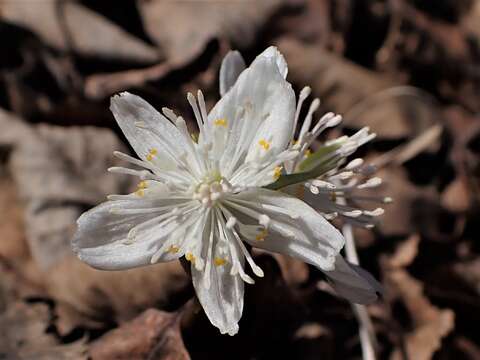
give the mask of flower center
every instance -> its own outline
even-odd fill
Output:
[[[207,207],[211,207],[215,205],[216,201],[220,199],[224,193],[231,191],[231,186],[221,175],[218,171],[213,171],[205,176],[200,184],[196,188],[193,194],[193,198],[200,201],[203,205]]]

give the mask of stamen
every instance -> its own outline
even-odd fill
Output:
[[[148,161],[152,161],[154,157],[158,152],[159,151],[155,148],[151,148],[153,149],[150,149],[148,154],[147,154],[146,158]]]
[[[335,185],[329,182],[318,179],[314,179],[312,182],[313,185],[320,188],[323,188],[331,190],[335,189],[336,187]]]
[[[382,179],[377,177],[376,177],[368,179],[365,183],[364,183],[357,186],[358,189],[373,188],[378,186],[382,184]]]
[[[384,214],[384,209],[382,208],[378,208],[372,211],[364,211],[364,213],[365,215],[375,217],[380,216]]]
[[[195,264],[195,257],[192,253],[188,252],[187,254],[186,252],[185,259],[193,264]]]
[[[227,260],[223,258],[217,257],[215,258],[214,259],[214,265],[218,267],[218,266],[222,266],[226,264],[227,262]]]
[[[270,222],[270,217],[265,214],[261,214],[258,219],[259,223],[260,224],[266,228],[268,228],[268,226]]]
[[[348,211],[341,213],[345,216],[355,218],[360,216],[361,214],[362,216],[362,211],[360,210],[351,210],[353,211]]]
[[[299,97],[295,114],[292,136],[293,138],[298,122],[300,113],[304,100],[309,96],[311,92],[311,88],[307,86],[302,89],[299,95]]]
[[[362,166],[364,162],[363,159],[360,158],[356,158],[348,163],[345,168],[347,170],[355,170]]]
[[[135,194],[140,197],[143,197],[145,193],[143,189],[137,189],[139,190],[135,191]]]
[[[255,239],[258,241],[264,241],[265,239],[268,235],[268,231],[267,229],[263,229],[256,237]]]
[[[264,139],[262,139],[259,141],[259,145],[266,151],[268,151],[270,147],[271,143]]]
[[[227,122],[226,118],[219,118],[214,121],[214,125],[216,126],[220,126],[227,127]]]
[[[167,251],[168,252],[173,254],[178,253],[178,252],[180,249],[180,248],[174,245],[171,245]]]
[[[341,115],[337,115],[335,116],[326,122],[325,127],[329,128],[337,126],[343,119]]]
[[[283,167],[281,166],[276,166],[274,170],[274,178],[277,179],[281,176]]]

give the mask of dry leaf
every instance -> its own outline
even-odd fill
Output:
[[[474,35],[480,43],[480,0],[473,0],[473,5],[469,12],[464,18],[461,23],[464,28],[469,32]]]
[[[480,295],[480,258],[478,258],[473,260],[465,262],[458,263],[453,266],[454,273],[469,285],[471,289],[475,292]]]
[[[448,309],[440,309],[430,303],[423,290],[423,283],[409,275],[404,267],[409,265],[417,257],[419,236],[414,235],[401,244],[392,256],[384,258],[382,262],[384,273],[384,283],[387,290],[387,299],[391,304],[398,299],[403,303],[409,314],[412,322],[412,328],[405,336],[405,340],[404,349],[395,349],[391,355],[390,360],[402,360],[405,351],[409,359],[427,360],[431,359],[433,355],[441,346],[441,340],[453,330],[455,316],[452,310]]]
[[[290,79],[301,86],[311,86],[314,94],[322,100],[324,110],[339,112],[344,116],[344,124],[349,127],[358,128],[367,126],[382,139],[412,138],[424,131],[438,120],[438,112],[430,96],[421,90],[405,86],[398,86],[392,79],[361,67],[317,46],[306,45],[288,38],[278,42],[279,47],[286,57],[289,67]]]
[[[405,235],[415,231],[431,231],[430,225],[433,221],[432,214],[434,209],[438,209],[439,205],[438,194],[433,186],[416,186],[408,180],[406,171],[400,167],[391,167],[381,170],[376,174],[383,179],[383,184],[382,188],[384,193],[393,198],[393,202],[385,207],[386,211],[377,227],[383,234],[388,236],[397,235]],[[379,190],[374,190],[372,194],[377,195]]]
[[[274,257],[278,264],[280,268],[283,278],[288,285],[298,286],[306,282],[308,278],[309,274],[309,269],[307,264],[301,261],[288,256],[283,255],[275,253],[270,253],[261,249],[253,248],[253,254],[268,254]]]
[[[230,40],[241,48],[248,46],[252,43],[258,30],[269,21],[270,17],[283,6],[287,4],[292,0],[269,0],[257,1],[253,0],[235,1],[183,1],[137,0],[138,7],[141,13],[144,25],[147,32],[151,37],[164,52],[168,61],[174,63],[185,63],[196,57],[210,40],[217,38],[226,38]]]
[[[418,253],[418,249],[420,240],[420,236],[416,234],[412,235],[398,246],[394,254],[386,259],[385,263],[389,268],[393,269],[405,267],[409,266],[413,262],[416,257]]]
[[[22,199],[25,204],[25,225],[32,255],[41,268],[46,269],[54,264],[67,254],[71,253],[70,240],[76,227],[76,220],[82,212],[104,200],[107,193],[124,193],[131,184],[132,178],[113,176],[105,170],[118,162],[112,157],[112,150],[123,150],[124,147],[110,130],[90,127],[71,127],[67,128],[45,125],[39,125],[33,130],[20,131],[11,159],[12,172]]]
[[[464,212],[468,210],[470,206],[471,201],[470,190],[468,186],[467,182],[465,178],[459,176],[446,187],[442,194],[441,201],[443,206],[447,209],[453,212]]]
[[[427,360],[432,359],[433,354],[441,347],[441,340],[453,330],[455,316],[452,310],[448,309],[441,310],[430,303],[423,293],[423,287],[422,283],[408,275],[406,271],[400,269],[390,272],[386,277],[386,281],[392,292],[402,299],[409,312],[412,317],[414,329],[405,336],[405,349],[410,359]],[[402,351],[398,349],[392,353],[390,360],[403,360]]]
[[[161,263],[146,267],[116,272],[96,270],[81,262],[75,256],[70,256],[50,269],[46,276],[46,284],[49,294],[60,303],[62,316],[57,319],[61,332],[66,334],[74,328],[80,326],[94,326],[113,321],[118,322],[129,320],[148,307],[160,307],[171,306],[174,301],[185,292],[190,283],[185,273],[178,262]]]
[[[57,341],[52,335],[47,333],[47,329],[50,324],[50,313],[46,304],[27,304],[18,302],[11,305],[6,312],[0,315],[0,357],[7,359],[32,360],[45,360],[49,359],[62,360],[76,359],[75,360],[87,359],[86,352],[86,347],[82,341],[65,345],[58,345]]]
[[[184,360],[191,359],[184,346],[180,331],[180,323],[181,313],[169,313],[153,309],[149,309],[131,321],[114,330],[106,334],[92,344],[89,351],[92,360],[108,360],[112,359],[119,360]]]
[[[16,189],[12,180],[5,177],[0,177],[0,214],[3,214],[0,217],[0,257],[4,257],[8,259],[12,259],[17,261],[21,259],[23,260],[27,257],[29,252],[25,237],[25,234],[23,224],[23,210],[20,205]]]
[[[61,50],[72,50],[82,55],[102,58],[144,63],[151,63],[159,59],[156,49],[146,44],[128,33],[102,16],[73,1],[59,1],[53,0],[31,1],[3,0],[0,5],[0,17],[8,21],[28,28],[43,39],[48,45]]]

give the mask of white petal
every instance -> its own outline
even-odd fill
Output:
[[[234,85],[220,100],[211,111],[208,117],[209,127],[215,128],[215,121],[219,119],[226,119],[228,126],[228,134],[227,145],[220,162],[222,174],[228,176],[223,170],[229,166],[235,167],[247,160],[254,158],[258,152],[263,150],[259,142],[263,140],[269,142],[268,153],[274,155],[280,153],[289,143],[293,125],[295,106],[295,96],[291,86],[280,74],[273,58],[261,57],[250,67],[242,72]]]
[[[312,208],[298,199],[282,193],[265,189],[253,189],[234,195],[235,198],[246,201],[244,204],[246,208],[249,201],[252,208],[262,211],[270,217],[268,235],[261,241],[257,241],[254,237],[243,234],[251,245],[271,251],[290,255],[327,271],[334,269],[335,258],[344,245],[344,238],[340,232]],[[239,213],[238,209],[232,208],[234,215],[245,222],[245,216]]]
[[[332,286],[339,295],[354,303],[363,304],[369,304],[377,300],[377,293],[382,293],[382,287],[367,271],[355,265],[347,263],[343,257],[340,255],[336,257],[335,268],[333,271],[324,272]]]
[[[143,99],[127,92],[124,92],[111,98],[111,104],[110,108],[116,120],[125,136],[140,158],[145,160],[151,149],[155,149],[159,152],[155,156],[159,161],[175,163],[175,157],[171,154],[182,154],[188,145],[184,138],[172,123],[157,111]],[[154,128],[158,133],[162,134],[163,138],[152,132]]]
[[[159,211],[144,212],[143,209],[156,208],[173,204],[172,200],[162,199],[152,201],[144,199],[140,200],[129,200],[109,201],[101,204],[82,215],[77,221],[78,229],[72,241],[72,248],[81,260],[96,268],[108,270],[120,270],[150,264],[151,257],[155,254],[164,239],[179,225],[174,222],[161,227],[154,223],[143,227],[132,236],[131,230],[134,226],[144,223],[162,215],[168,216],[168,213]],[[175,259],[182,255],[180,251],[176,253],[167,253],[163,260],[167,261]],[[141,209],[136,213],[134,209]],[[120,212],[126,210],[125,215]]]
[[[240,74],[246,67],[244,60],[241,54],[237,51],[229,51],[227,55],[223,59],[220,69],[219,81],[220,91],[220,95],[223,96],[235,83]]]
[[[230,270],[232,263],[232,259],[229,254],[226,264],[219,266],[212,264],[206,264],[203,270],[198,271],[193,263],[191,267],[192,280],[198,298],[207,316],[212,324],[218,328],[222,334],[235,335],[238,331],[238,322],[241,317],[243,309],[244,281],[237,275],[231,275]],[[203,244],[207,244],[209,240],[211,228],[206,227],[202,241]],[[202,258],[207,259],[208,246],[204,246],[202,253]],[[216,243],[211,245],[215,247]],[[216,237],[215,241],[219,240]]]
[[[252,64],[253,65],[257,61],[262,58],[266,58],[273,59],[275,62],[278,68],[278,70],[283,77],[285,79],[288,73],[288,68],[287,63],[284,57],[275,46],[270,46],[270,47],[260,54],[257,57]]]

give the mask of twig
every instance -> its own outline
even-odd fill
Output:
[[[368,313],[367,309],[364,305],[352,304],[353,310],[359,324],[359,334],[362,350],[363,360],[376,360],[376,349],[378,343],[374,331],[372,322]],[[355,245],[353,234],[352,225],[348,224],[343,224],[342,231],[345,238],[345,251],[347,260],[355,265],[359,265],[359,260]]]

